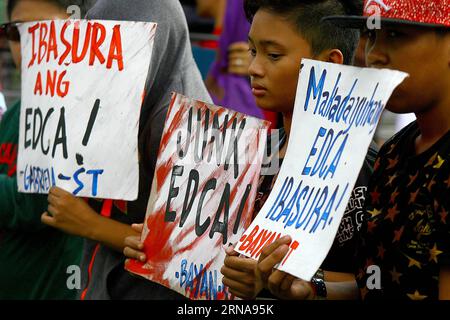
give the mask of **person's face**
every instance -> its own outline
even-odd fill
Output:
[[[252,92],[256,99],[257,105],[264,110],[287,113],[291,113],[293,111],[301,62],[302,58],[313,58],[311,46],[299,33],[294,24],[283,17],[265,10],[259,10],[254,17],[249,35],[249,46],[252,57],[249,72],[251,78]]]
[[[378,30],[368,32],[368,38],[366,48],[367,63],[369,67],[395,69],[408,73],[411,76],[407,78],[397,87],[387,105],[387,109],[396,113],[422,112],[435,105],[442,95],[449,91],[450,36],[438,36],[434,30],[424,28],[408,26],[391,26]]]
[[[26,22],[33,21],[46,20],[67,19],[68,15],[65,9],[58,6],[51,2],[40,0],[19,0],[11,13],[11,22]],[[17,67],[20,68],[21,62],[21,55],[20,42],[16,41],[10,41],[9,43],[13,59]]]

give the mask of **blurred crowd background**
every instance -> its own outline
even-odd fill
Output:
[[[259,116],[252,111],[233,105],[241,103],[248,105],[252,94],[244,94],[245,98],[241,102],[234,100],[233,93],[244,90],[241,84],[234,83],[229,89],[232,100],[225,97],[216,98],[221,94],[214,91],[215,84],[213,78],[220,74],[221,62],[225,58],[220,56],[220,37],[226,33],[224,22],[230,20],[239,18],[227,11],[236,10],[227,0],[180,0],[185,12],[188,23],[194,56],[203,77],[216,103],[226,106],[232,106],[240,111]],[[15,102],[20,96],[20,77],[18,71],[14,67],[12,59],[8,49],[8,42],[0,38],[0,92],[4,95],[7,106]],[[375,135],[375,140],[380,144],[390,137],[404,125],[412,121],[412,117],[400,117],[385,110],[378,130]],[[1,22],[7,21],[6,12],[6,0],[0,0],[0,16]],[[276,115],[259,115],[274,122],[274,127],[278,127]],[[238,73],[240,78],[249,79],[246,75],[239,71],[232,71]],[[237,57],[236,61],[243,60]],[[234,79],[235,82],[243,79]],[[247,31],[243,30],[244,36]],[[235,28],[240,24],[235,24]],[[240,69],[245,70],[245,66]],[[224,80],[219,78],[219,82]],[[232,64],[231,60],[227,59]]]

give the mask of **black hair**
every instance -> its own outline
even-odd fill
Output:
[[[95,1],[91,0],[43,0],[45,1],[53,3],[61,7],[61,8],[65,9],[72,5],[76,5],[80,7],[81,11],[81,17],[84,17],[85,14],[89,8],[89,6]],[[20,1],[21,0],[8,0],[7,6],[7,10],[8,18],[11,18],[11,15],[13,10]]]
[[[299,32],[311,46],[313,54],[317,55],[327,49],[339,49],[342,53],[344,57],[344,63],[348,65],[352,64],[355,53],[359,40],[359,31],[355,29],[346,29],[337,27],[329,22],[320,20],[327,16],[360,14],[363,10],[361,0],[266,0],[245,0],[244,5],[244,9],[246,13],[247,19],[251,22],[258,10],[263,9],[285,17],[291,21],[296,25]]]

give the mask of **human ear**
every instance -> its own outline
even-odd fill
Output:
[[[339,64],[343,64],[344,62],[344,57],[342,52],[338,49],[333,49],[328,52],[328,58],[327,62]]]
[[[328,62],[330,63],[343,64],[344,62],[344,57],[342,53],[339,49],[333,49],[329,50],[326,50],[321,53],[316,59],[322,61]]]

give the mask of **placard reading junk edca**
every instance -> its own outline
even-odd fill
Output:
[[[220,272],[225,256],[225,248],[230,244],[237,242],[251,221],[266,140],[268,122],[230,110],[191,99],[174,93],[167,115],[150,196],[142,239],[147,259],[146,264],[131,259],[126,265],[128,270],[172,289],[192,299],[220,300],[233,298],[222,282],[222,276]]]
[[[136,200],[138,192],[138,155],[137,142],[139,118],[147,75],[151,58],[156,27],[155,23],[105,21],[60,20],[25,23],[20,26],[22,53],[22,100],[20,120],[19,151],[17,174],[19,191],[27,193],[47,193],[51,187],[56,185],[78,196],[128,200]]]

